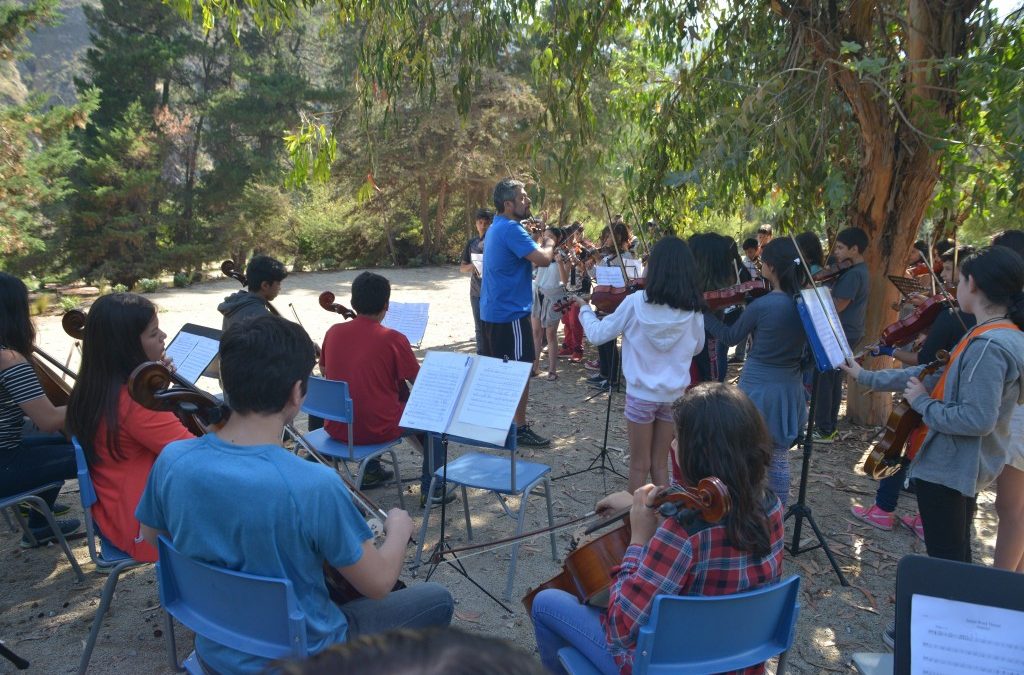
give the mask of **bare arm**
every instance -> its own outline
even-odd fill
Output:
[[[413,530],[413,524],[407,512],[397,508],[391,510],[385,523],[386,537],[382,545],[378,548],[374,546],[372,540],[363,541],[362,555],[356,563],[339,569],[342,575],[363,595],[372,599],[380,599],[387,595],[395,585],[404,563],[406,548]]]
[[[144,541],[152,546],[152,547],[157,548],[158,544],[158,537],[161,535],[169,536],[168,532],[161,531],[144,524],[140,523],[140,533]]]
[[[847,298],[835,298],[834,301],[836,311],[839,313],[843,312],[848,307],[852,300],[853,299]]]
[[[19,405],[23,411],[41,431],[48,433],[62,430],[65,422],[66,406],[55,406],[45,395],[28,401],[23,402]],[[25,358],[19,353],[10,349],[0,350],[0,370],[5,370],[18,364],[27,362]]]
[[[476,267],[471,263],[461,263],[459,269],[461,273],[472,273]]]
[[[555,240],[548,231],[545,231],[539,244],[539,248],[528,254],[525,258],[538,267],[548,267],[554,260],[554,254]]]

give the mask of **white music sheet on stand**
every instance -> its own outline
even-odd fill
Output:
[[[629,258],[623,260],[624,265],[625,265],[628,278],[632,280],[641,278],[643,275],[643,264],[641,260]]]
[[[610,286],[618,288],[625,288],[625,283],[621,268],[617,266],[613,267],[609,266],[597,266],[593,268],[595,272],[595,284]]]
[[[398,331],[407,337],[412,345],[419,346],[423,339],[428,321],[429,309],[429,303],[407,303],[391,302],[382,323],[386,327]]]
[[[471,261],[476,270],[477,274],[482,277],[483,271],[483,253],[471,253],[470,255]]]
[[[217,355],[219,347],[218,340],[188,332],[183,329],[173,339],[165,351],[166,357],[172,360],[175,371],[190,382],[194,384]]]
[[[852,351],[848,343],[836,310],[830,291],[827,287],[820,286],[816,289],[806,289],[801,292],[807,310],[819,339],[832,367],[836,368],[840,364],[845,362],[847,357],[852,356]]]
[[[1024,673],[1024,612],[917,594],[913,594],[911,605],[911,672],[916,674],[971,675],[978,673]]]
[[[472,356],[451,352],[428,351],[414,383],[399,424],[404,428],[442,433],[446,432],[465,379],[473,362]]]
[[[481,426],[501,430],[503,434],[509,429],[512,419],[530,375],[530,364],[516,361],[504,361],[492,358],[479,358],[476,364],[458,416],[458,421],[464,424]]]

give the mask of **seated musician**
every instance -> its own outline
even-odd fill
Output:
[[[732,501],[731,509],[719,523],[710,524],[698,518],[684,525],[671,518],[662,520],[650,505],[659,489],[649,483],[631,495],[622,491],[606,497],[596,504],[599,514],[630,508],[631,540],[610,590],[607,610],[580,604],[575,596],[557,589],[542,590],[533,600],[532,615],[540,658],[549,671],[563,673],[556,651],[568,645],[580,650],[603,674],[631,673],[639,628],[649,621],[654,599],[657,594],[692,595],[722,595],[749,590],[777,581],[781,577],[783,556],[783,512],[780,500],[766,486],[766,474],[773,442],[759,411],[741,390],[721,383],[701,383],[690,390],[673,405],[677,439],[672,444],[686,483],[695,483],[700,479],[716,475],[727,487]],[[763,665],[751,671],[763,672]]]
[[[221,377],[233,413],[219,431],[194,439],[172,443],[158,456],[136,512],[146,541],[155,547],[158,534],[167,536],[180,552],[196,560],[252,574],[290,579],[305,619],[309,650],[312,654],[350,637],[403,627],[418,628],[449,623],[454,605],[447,589],[429,582],[393,592],[414,525],[406,511],[392,508],[384,525],[386,536],[382,545],[375,548],[370,530],[336,471],[293,455],[280,446],[283,426],[293,420],[303,401],[314,359],[314,345],[301,327],[278,317],[259,317],[228,328],[221,341]],[[206,672],[233,673],[261,672],[268,660],[235,650],[197,635],[194,644]],[[337,570],[364,598],[338,606],[331,602],[324,578],[324,563]]]
[[[227,297],[218,307],[218,311],[224,316],[222,328],[225,332],[233,324],[247,318],[271,314],[278,315],[277,311],[270,303],[279,295],[282,282],[288,275],[283,263],[269,256],[258,255],[250,259],[245,273],[247,288],[236,292]]]
[[[380,325],[388,311],[391,289],[390,282],[384,276],[366,271],[357,276],[351,286],[351,305],[357,315],[355,319],[338,323],[330,328],[325,335],[320,364],[325,378],[347,382],[355,410],[353,441],[357,445],[389,442],[405,435],[399,424],[408,394],[408,383],[413,382],[419,371],[419,364],[406,337],[401,333]],[[424,453],[421,474],[421,506],[425,505],[425,498],[431,481],[430,468],[425,451],[426,439],[424,435],[407,435],[415,448]],[[378,485],[391,477],[375,460],[364,474],[364,486]],[[328,434],[337,441],[348,442],[348,424],[327,421],[324,426]],[[443,449],[435,443],[433,467],[437,468],[444,462]],[[444,492],[435,501],[455,499],[454,492]]]
[[[76,468],[73,449],[66,439],[58,433],[64,426],[66,407],[54,405],[47,397],[30,362],[36,332],[30,319],[27,287],[19,278],[0,271],[0,498],[14,495],[51,483],[76,478]],[[54,534],[41,514],[30,508],[27,522],[38,544],[54,540]],[[70,508],[55,503],[60,488],[38,493],[56,514],[67,512]],[[79,520],[70,519],[57,522],[63,534],[71,534],[80,528]],[[26,416],[42,434],[24,434]],[[26,536],[22,541],[23,548],[31,546],[31,540]]]
[[[68,406],[67,421],[68,431],[76,436],[83,449],[98,499],[91,511],[99,530],[105,556],[113,559],[125,554],[139,561],[152,562],[157,561],[157,550],[141,539],[135,510],[154,462],[165,446],[174,441],[194,437],[173,413],[148,410],[133,400],[128,391],[128,379],[134,369],[145,361],[159,361],[163,358],[166,334],[160,329],[156,307],[140,294],[121,293],[102,296],[91,306],[86,324],[81,367]]]

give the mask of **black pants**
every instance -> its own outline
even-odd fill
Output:
[[[845,375],[842,370],[825,371],[819,375],[815,413],[815,427],[821,434],[830,434],[836,431],[837,426],[839,409],[842,401],[842,387]]]
[[[470,298],[475,328],[475,335],[476,353],[481,355],[482,341],[482,324],[480,316],[480,296],[471,295]]]
[[[598,357],[601,376],[613,384],[618,384],[619,364],[619,351],[617,347],[617,340],[614,339],[598,346]]]
[[[73,447],[64,437],[58,434],[25,435],[19,448],[7,451],[0,450],[0,497],[5,497],[31,490],[45,484],[77,478],[77,471]],[[32,509],[29,521],[31,527],[40,527],[46,525],[46,518]],[[51,508],[59,493],[59,489],[38,493]]]
[[[964,496],[958,491],[939,484],[915,479],[914,483],[924,532],[927,552],[930,557],[959,561],[970,563],[972,559],[971,550],[971,529],[976,507],[976,498]]]

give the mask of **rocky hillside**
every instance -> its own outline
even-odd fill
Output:
[[[63,0],[62,5],[63,20],[55,26],[44,26],[29,34],[29,44],[26,49],[27,53],[16,65],[20,74],[20,82],[0,67],[0,97],[9,89],[16,89],[21,83],[30,94],[45,93],[51,95],[51,101],[69,103],[77,100],[73,79],[82,73],[82,58],[89,43],[89,33],[81,3],[73,0]],[[87,0],[88,4],[98,5],[97,0]]]

